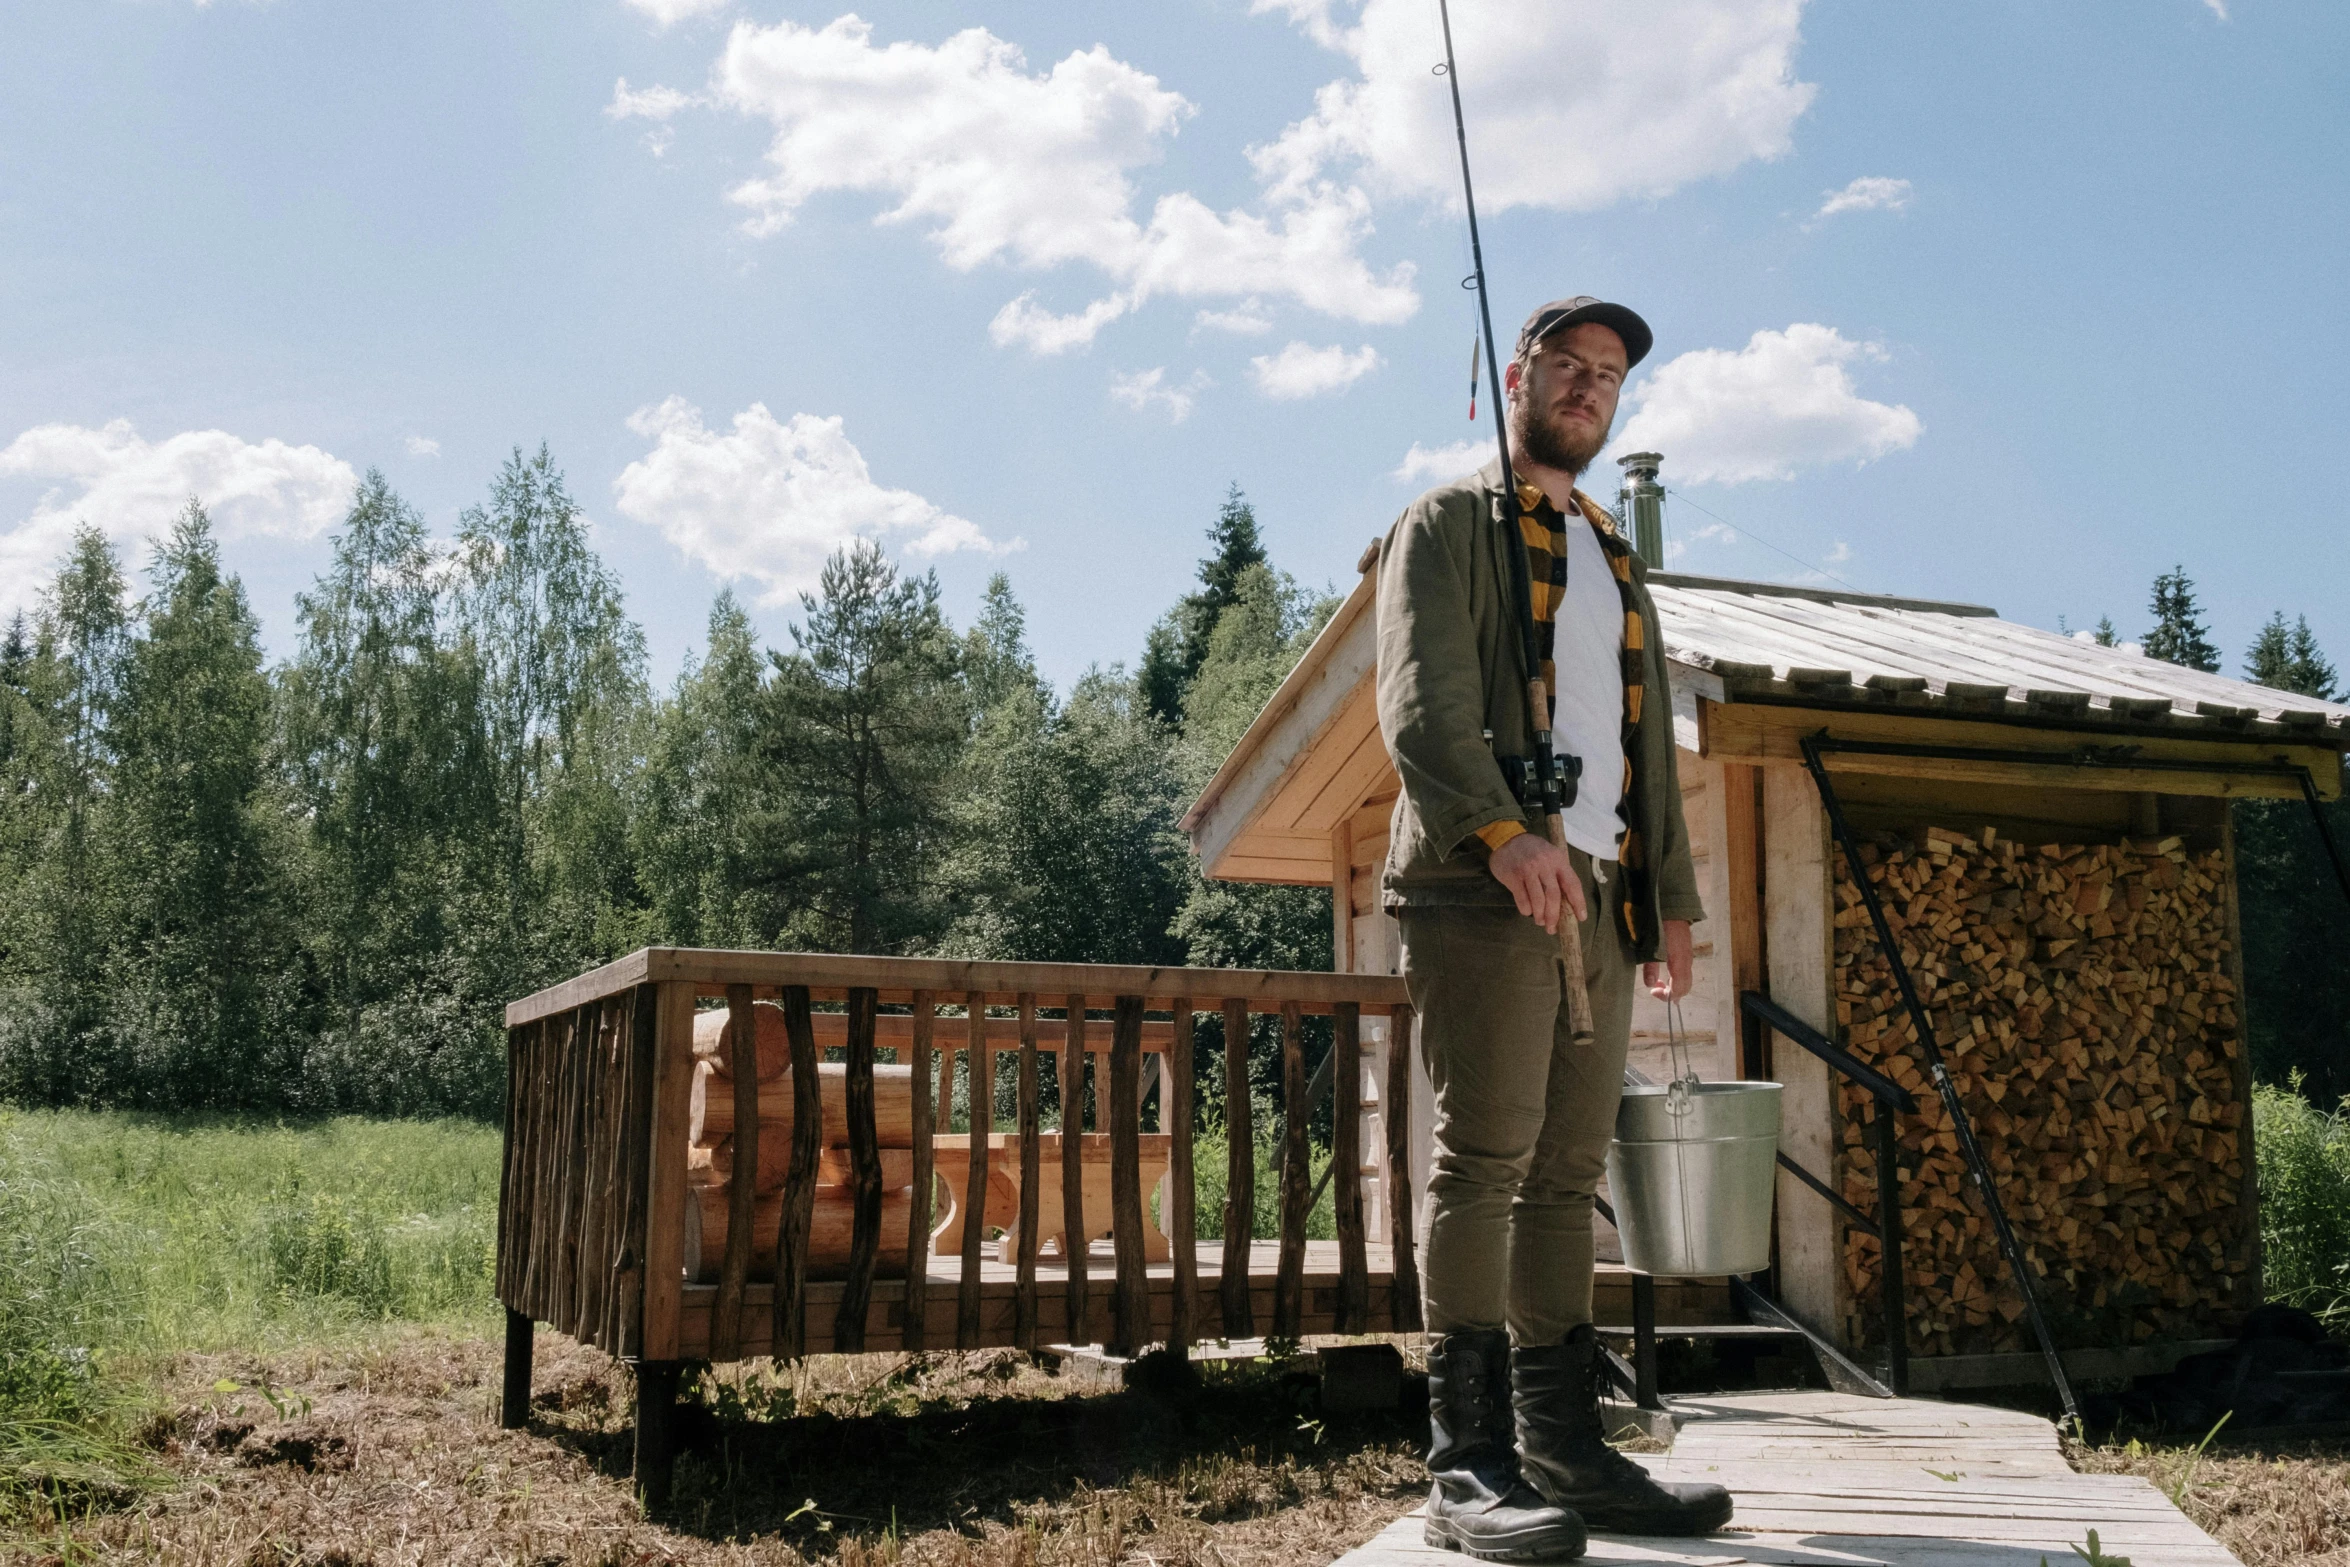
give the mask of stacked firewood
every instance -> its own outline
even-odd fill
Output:
[[[2230,972],[2225,855],[2171,837],[2107,845],[2025,844],[1931,827],[1920,836],[1878,833],[1860,849],[1966,1110],[2061,1339],[2090,1344],[2201,1336],[2247,1304],[2251,1249],[2243,1156],[2247,1106],[2238,1090],[2238,1000]],[[2028,1325],[1982,1205],[1971,1192],[1956,1132],[1933,1084],[1845,857],[1838,852],[1834,943],[1837,1023],[1845,1046],[1916,1095],[1920,1113],[1900,1118],[1904,1271],[1911,1351],[1936,1355],[2031,1349]],[[1840,1089],[1841,1184],[1848,1201],[1877,1212],[1872,1099],[1846,1082]],[[1880,1249],[1875,1239],[1848,1230],[1844,1256],[1855,1342],[1880,1343]]]
[[[731,1222],[732,1182],[744,1173],[737,1168],[735,1073],[746,1066],[757,1075],[758,1128],[750,1279],[772,1280],[786,1183],[792,1158],[795,1094],[783,1009],[764,1000],[753,1005],[755,1042],[748,1052],[738,1049],[729,1012],[717,1009],[696,1014],[694,1034],[695,1073],[688,1106],[688,1197],[684,1244],[686,1274],[697,1283],[717,1280]],[[846,1276],[854,1231],[854,1178],[849,1147],[845,1064],[818,1065],[823,1134],[811,1225],[808,1277],[819,1280]],[[907,1271],[912,1193],[912,1082],[909,1066],[881,1064],[875,1069],[875,1114],[883,1186],[878,1277],[904,1277]],[[838,1016],[818,1016],[819,1037],[840,1034]]]

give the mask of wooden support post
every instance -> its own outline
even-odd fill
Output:
[[[1386,1102],[1389,1175],[1389,1213],[1392,1285],[1392,1330],[1398,1333],[1420,1331],[1423,1325],[1415,1251],[1416,1204],[1412,1178],[1412,1120],[1415,1013],[1406,1005],[1391,1010]]]
[[[1173,1003],[1174,1039],[1165,1056],[1161,1104],[1161,1125],[1170,1135],[1170,1171],[1165,1228],[1172,1241],[1174,1287],[1169,1348],[1180,1357],[1187,1351],[1192,1339],[1197,1290],[1197,1225],[1193,1138],[1195,1113],[1193,1048],[1195,1021],[1190,998],[1184,996]]]
[[[1360,1005],[1354,1002],[1339,1002],[1334,1008],[1334,1119],[1332,1184],[1335,1226],[1340,1252],[1340,1275],[1334,1326],[1338,1333],[1367,1332],[1369,1315],[1368,1265],[1361,1184],[1361,1086]]]
[[[1302,1009],[1297,1001],[1284,1001],[1281,1011],[1281,1058],[1284,1105],[1284,1148],[1280,1182],[1280,1224],[1272,1338],[1295,1343],[1302,1335],[1305,1232],[1312,1192],[1308,1130],[1307,1076],[1303,1062]]]
[[[684,1208],[687,1197],[687,1126],[694,1064],[691,1043],[695,995],[691,983],[670,980],[661,984],[656,1031],[651,1139],[648,1153],[643,1352],[650,1361],[669,1361],[678,1358],[682,1311]]]
[[[970,1154],[960,1258],[957,1335],[957,1347],[968,1351],[982,1347],[982,1253],[993,1104],[993,1061],[987,1045],[985,997],[981,992],[973,991],[966,994],[967,1021],[966,1050],[968,1122]]]
[[[912,1043],[908,1052],[913,1099],[912,1140],[912,1201],[909,1223],[908,1271],[903,1319],[903,1348],[918,1352],[926,1347],[927,1282],[934,1181],[934,1138],[932,1060],[934,1001],[930,991],[916,991],[913,995]]]
[[[1249,1014],[1245,999],[1227,999],[1223,1003],[1227,1153],[1227,1192],[1223,1217],[1220,1292],[1224,1335],[1228,1338],[1250,1337],[1255,1333],[1249,1271],[1254,1215],[1253,1120],[1248,1068]]]
[[[1021,1350],[1033,1351],[1037,1346],[1039,1307],[1037,1277],[1041,1216],[1041,1159],[1040,1090],[1035,993],[1025,992],[1018,994],[1019,1051],[1017,1069],[1017,1133],[1019,1141],[1019,1199],[1016,1262],[1014,1343]],[[1074,1157],[1075,1149],[1064,1143],[1064,1157]]]
[[[1333,971],[1341,973],[1352,973],[1356,967],[1352,906],[1352,859],[1353,837],[1351,818],[1343,818],[1332,828],[1330,841],[1333,930]]]
[[[535,1323],[527,1314],[507,1308],[500,1423],[504,1429],[521,1429],[527,1425],[531,1392]]]
[[[1115,1276],[1112,1354],[1139,1356],[1150,1342],[1150,1312],[1140,1179],[1140,1043],[1143,997],[1122,995],[1115,1000],[1113,1044],[1110,1054],[1109,1131],[1111,1148],[1112,1230]]]
[[[882,1164],[875,1121],[874,1057],[878,994],[875,989],[859,987],[848,992],[848,1022],[845,1067],[845,1097],[854,1199],[852,1236],[847,1276],[836,1312],[834,1333],[835,1351],[846,1354],[863,1352],[875,1272],[880,1251],[883,1192]]]
[[[665,1508],[671,1498],[675,1458],[675,1407],[681,1368],[678,1360],[640,1361],[636,1367],[637,1394],[633,1468],[636,1488],[641,1503],[649,1512]]]
[[[1826,813],[1811,778],[1795,768],[1764,769],[1762,854],[1764,869],[1762,908],[1769,994],[1776,1003],[1832,1039],[1838,1036],[1832,996],[1832,859]],[[1818,1324],[1842,1324],[1843,1270],[1837,1213],[1782,1170],[1778,1173],[1775,1296],[1800,1318]],[[1771,1065],[1782,1090],[1781,1152],[1805,1168],[1836,1181],[1835,1091],[1826,1064],[1806,1051],[1777,1048]]]
[[[723,1362],[740,1358],[741,1326],[745,1288],[755,1241],[756,1172],[759,1167],[759,1062],[751,985],[737,984],[727,986],[728,1027],[731,1040],[732,1090],[735,1116],[733,1142],[736,1178],[730,1182],[728,1230],[710,1328],[710,1359]]]
[[[1058,1061],[1061,1103],[1063,1235],[1067,1341],[1073,1344],[1090,1343],[1087,1236],[1085,1232],[1081,1156],[1072,1151],[1081,1148],[1085,1073],[1084,1066],[1085,996],[1066,996],[1066,1026]]]
[[[792,1151],[780,1205],[771,1352],[778,1359],[797,1359],[806,1353],[806,1308],[808,1257],[823,1136],[819,1056],[814,1037],[809,987],[789,984],[782,989],[782,1004],[792,1065],[794,1118]]]

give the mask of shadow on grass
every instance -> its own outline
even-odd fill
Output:
[[[862,1538],[889,1542],[944,1529],[978,1541],[998,1528],[1020,1530],[1116,1494],[1114,1523],[1155,1532],[1176,1520],[1211,1526],[1270,1516],[1335,1488],[1404,1498],[1425,1484],[1415,1462],[1426,1441],[1424,1381],[1411,1386],[1399,1411],[1325,1416],[1313,1376],[1260,1364],[1213,1366],[1146,1390],[1072,1396],[1067,1385],[1010,1353],[967,1357],[968,1374],[942,1378],[912,1357],[845,1396],[777,1386],[760,1398],[760,1372],[743,1384],[704,1376],[681,1407],[681,1452],[666,1526],[713,1541],[779,1537],[811,1556],[830,1556]],[[633,1434],[628,1428],[581,1431],[550,1419],[539,1429],[617,1479],[628,1474]]]

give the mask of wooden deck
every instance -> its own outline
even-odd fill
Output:
[[[1084,1335],[1070,1333],[1064,1266],[1049,1256],[1038,1261],[1038,1343],[1100,1342],[1108,1328],[1114,1257],[1106,1239],[1087,1252],[1088,1316]],[[1014,1345],[1016,1268],[996,1261],[992,1244],[983,1253],[980,1336],[973,1348]],[[1303,1334],[1334,1332],[1340,1254],[1336,1241],[1306,1241]],[[958,1257],[934,1254],[929,1260],[923,1349],[956,1349],[960,1270]],[[1704,1280],[1657,1280],[1657,1319],[1664,1324],[1728,1320],[1731,1308],[1725,1283]],[[1205,1239],[1196,1244],[1199,1291],[1193,1314],[1195,1336],[1204,1342],[1222,1336],[1220,1297],[1222,1241]],[[903,1350],[905,1282],[876,1280],[867,1316],[866,1351]],[[679,1351],[685,1359],[706,1355],[716,1286],[684,1287]],[[808,1284],[807,1345],[812,1353],[832,1348],[843,1284],[818,1281]],[[771,1354],[772,1286],[753,1282],[745,1290],[741,1355]],[[1250,1269],[1255,1333],[1263,1334],[1272,1320],[1277,1241],[1253,1242]],[[1390,1332],[1392,1276],[1389,1248],[1369,1245],[1370,1332]],[[1601,1264],[1595,1282],[1595,1307],[1602,1320],[1630,1320],[1631,1275],[1619,1265]],[[1171,1329],[1174,1279],[1171,1261],[1148,1267],[1154,1333],[1163,1336]]]
[[[1585,1561],[1604,1564],[1654,1563],[1704,1567],[1742,1562],[1785,1567],[2040,1567],[2080,1567],[2075,1547],[2095,1528],[2103,1553],[2128,1557],[2135,1567],[2237,1567],[2236,1559],[2142,1477],[2077,1474],[2065,1463],[2054,1426],[2034,1416],[1973,1405],[1798,1392],[1675,1399],[1674,1410],[1685,1422],[1670,1453],[1639,1458],[1658,1477],[1723,1483],[1733,1491],[1737,1509],[1730,1530],[1701,1540],[1593,1536]],[[1340,1567],[1456,1567],[1466,1559],[1425,1545],[1417,1512],[1338,1560]]]

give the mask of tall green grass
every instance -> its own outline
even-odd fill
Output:
[[[2350,1125],[2341,1106],[2328,1113],[2304,1098],[2298,1074],[2289,1088],[2254,1085],[2254,1142],[2259,1184],[2264,1292],[2268,1298],[2309,1308],[2337,1328],[2350,1327]]]
[[[1199,1239],[1220,1238],[1223,1233],[1223,1215],[1229,1187],[1228,1176],[1229,1143],[1220,1129],[1197,1133],[1194,1148],[1196,1230]],[[1274,1171],[1271,1144],[1259,1144],[1253,1151],[1253,1239],[1273,1239],[1279,1236],[1279,1193]],[[1309,1212],[1306,1233],[1311,1240],[1336,1238],[1333,1194],[1327,1187]],[[1331,1160],[1328,1147],[1311,1147],[1309,1160],[1312,1179],[1319,1182]]]

